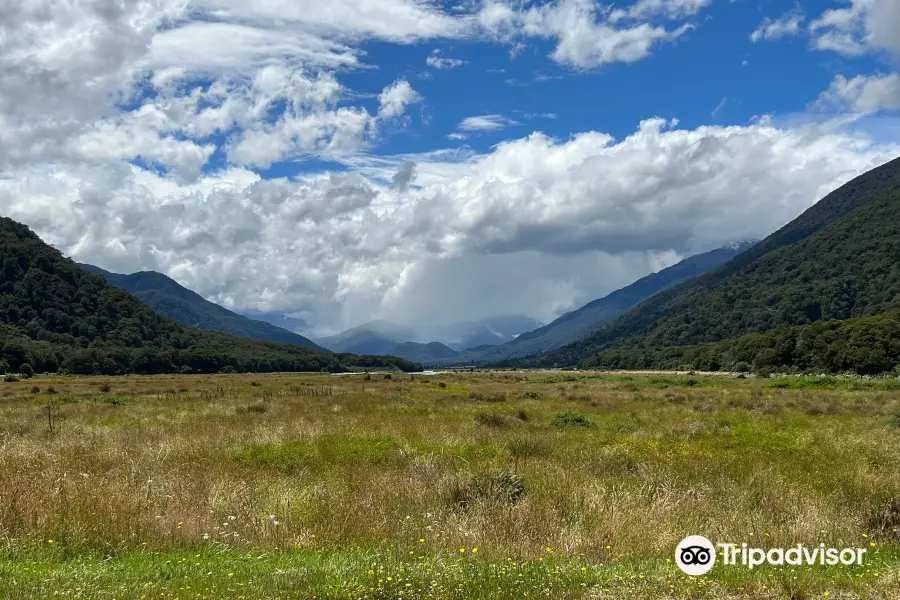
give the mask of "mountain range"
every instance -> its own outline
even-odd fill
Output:
[[[111,284],[126,290],[157,313],[185,324],[201,329],[218,331],[232,335],[258,340],[290,344],[321,351],[326,349],[306,338],[291,331],[262,320],[255,320],[234,312],[208,301],[198,294],[186,288],[166,275],[151,271],[145,271],[129,274],[117,274],[89,264],[81,264],[82,268],[103,278]]]
[[[787,225],[715,269],[660,292],[621,315],[617,320],[586,338],[542,355],[498,363],[505,366],[566,366],[647,368],[679,366],[717,368],[744,363],[760,368],[765,367],[873,372],[893,369],[900,361],[900,339],[895,335],[900,288],[900,158],[860,176],[831,193]]]
[[[423,326],[412,328],[381,320],[372,321],[350,329],[336,335],[317,339],[316,343],[333,351],[369,354],[388,354],[431,364],[456,357],[461,351],[475,346],[486,348],[516,339],[517,335],[543,325],[539,321],[520,315],[506,315],[476,321]]]
[[[343,371],[352,368],[422,369],[421,364],[476,363],[504,367],[666,368],[849,371],[875,374],[900,367],[900,169],[900,158],[862,175],[833,191],[790,223],[760,242],[739,244],[694,256],[564,315],[546,325],[523,316],[504,316],[472,322],[411,328],[377,320],[314,342],[272,322],[300,328],[307,323],[278,313],[257,313],[266,320],[249,318],[213,304],[161,273],[114,274],[90,265],[79,266],[48,245],[22,224],[0,217],[0,370],[30,369],[82,373],[135,373],[298,370]]]
[[[727,261],[754,244],[748,241],[689,257],[674,265],[640,279],[630,285],[609,294],[561,316],[549,324],[523,334],[502,345],[470,350],[442,362],[486,363],[533,355],[555,349],[585,337],[613,320],[641,301],[671,286],[707,271]]]

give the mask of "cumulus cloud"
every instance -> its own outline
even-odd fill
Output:
[[[846,8],[828,9],[810,24],[810,30],[814,37],[814,47],[820,50],[832,51],[849,56],[857,56],[874,52],[886,52],[900,53],[900,38],[897,34],[900,29],[900,3],[896,0],[851,0]]]
[[[379,116],[386,118],[391,118],[399,116],[403,114],[409,105],[417,103],[421,101],[421,97],[411,86],[406,80],[398,80],[383,90],[379,96]]]
[[[768,17],[764,18],[761,24],[751,33],[750,38],[754,43],[764,40],[768,41],[780,39],[787,36],[794,36],[799,34],[801,30],[801,25],[805,18],[803,13],[799,8],[785,14],[778,18],[774,19]]]
[[[662,26],[632,21],[620,26],[619,21],[661,13],[674,17],[689,13],[707,2],[684,0],[654,0],[638,3],[631,8],[638,13],[616,12],[610,16],[602,6],[593,0],[564,0],[531,6],[523,10],[517,5],[511,6],[499,0],[488,0],[478,15],[479,24],[498,39],[512,40],[519,36],[555,39],[558,43],[550,56],[556,62],[579,68],[589,68],[617,62],[632,63],[647,58],[656,44],[677,39],[692,27],[689,23],[670,30]]]
[[[900,73],[867,76],[859,75],[849,79],[841,75],[836,76],[827,90],[821,94],[817,102],[819,108],[860,113],[871,113],[882,109],[893,110],[900,110]]]

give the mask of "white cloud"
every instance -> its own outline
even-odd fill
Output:
[[[467,61],[459,59],[445,57],[441,56],[440,51],[436,49],[426,59],[426,63],[429,67],[440,70],[445,69],[453,69],[467,64]]]
[[[773,19],[768,17],[764,18],[761,24],[751,33],[750,38],[754,43],[764,40],[770,41],[780,39],[787,36],[794,36],[799,34],[801,30],[801,25],[805,18],[803,12],[798,8],[783,15],[777,19]]]
[[[695,15],[711,3],[711,0],[638,0],[626,10],[621,9],[613,10],[610,14],[610,21],[615,22],[625,19],[637,19],[657,16],[661,16],[671,19],[676,19]]]
[[[433,3],[414,0],[341,0],[297,2],[289,0],[262,0],[251,2],[240,0],[198,0],[194,2],[200,10],[216,19],[269,25],[273,23],[283,24],[286,29],[300,29],[323,38],[330,38],[336,35],[348,40],[358,40],[371,38],[399,42],[411,42],[423,39],[464,37],[469,34],[470,26],[466,18],[451,16],[440,11]]]
[[[490,114],[486,115],[474,116],[465,118],[457,127],[463,131],[495,131],[520,124],[518,122],[498,114]]]
[[[467,139],[468,135],[458,132],[454,132],[446,135],[447,138],[451,140],[463,140]]]
[[[900,29],[900,3],[896,0],[850,0],[848,8],[828,9],[810,24],[810,30],[814,37],[813,44],[816,49],[832,51],[849,56],[857,56],[869,53],[885,51],[900,54],[900,38],[897,34]]]
[[[871,113],[882,109],[895,110],[900,110],[900,74],[870,75],[869,76],[859,75],[850,79],[840,75],[836,76],[827,90],[821,94],[817,102],[818,107],[827,109],[860,113]]]
[[[392,85],[385,88],[379,96],[379,116],[386,118],[392,118],[402,115],[410,104],[414,104],[421,101],[421,97],[411,86],[406,80],[397,80]]]
[[[557,62],[580,68],[589,68],[617,62],[632,63],[648,57],[653,46],[661,42],[675,40],[691,28],[688,23],[671,30],[644,22],[620,28],[615,22],[623,19],[625,15],[617,15],[615,20],[604,19],[604,9],[593,0],[565,0],[532,6],[524,10],[517,10],[497,0],[488,0],[478,16],[480,25],[498,39],[509,41],[520,35],[532,37],[557,39],[557,44],[550,57]],[[645,6],[663,9],[695,5],[699,8],[704,2],[674,1],[645,2]],[[648,14],[654,11],[647,7]]]

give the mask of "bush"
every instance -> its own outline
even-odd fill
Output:
[[[505,415],[495,412],[485,412],[479,413],[475,416],[475,421],[480,424],[489,427],[502,429],[508,427],[510,424],[510,419]]]
[[[390,380],[392,379],[392,375],[390,374],[385,374],[384,377],[385,380]]]
[[[371,381],[371,375],[367,373],[364,377],[364,381]]]
[[[221,368],[219,372],[222,374],[231,374],[236,373],[236,369],[233,366],[229,365],[225,365],[225,366]]]
[[[473,391],[468,394],[469,399],[482,402],[503,402],[507,400],[507,394],[504,392],[477,392]]]
[[[6,382],[17,382],[20,380],[19,379],[16,375],[12,374],[9,374],[5,375],[4,380]]]
[[[104,382],[99,386],[99,390],[102,392],[106,393],[111,391],[111,387],[109,383],[108,382]]]
[[[508,449],[511,457],[516,461],[546,454],[549,452],[549,447],[545,442],[537,438],[529,438],[523,437],[511,440],[508,444]]]
[[[582,427],[593,427],[594,423],[587,416],[582,413],[576,412],[564,412],[562,413],[557,413],[553,419],[553,425],[560,427],[567,427],[571,426]]]
[[[450,498],[452,504],[462,508],[466,508],[478,502],[493,502],[514,505],[525,495],[526,491],[523,477],[516,473],[504,470],[496,470],[490,472],[477,475],[464,484],[455,486],[451,491]]]
[[[57,391],[54,387],[54,386],[51,385],[47,387],[46,392],[46,393],[51,395],[57,393]]]
[[[28,363],[23,363],[20,368],[20,375],[27,379],[33,377],[34,373],[33,367]]]
[[[747,373],[752,370],[752,366],[748,363],[744,361],[740,361],[735,364],[733,370],[739,373]]]
[[[545,397],[543,394],[537,391],[533,390],[526,390],[519,394],[520,398],[525,399],[539,400]]]
[[[253,387],[261,387],[262,385],[263,384],[257,381],[251,381],[250,384]]]
[[[40,393],[40,387],[36,386],[33,386],[30,391],[32,394],[36,394]]]

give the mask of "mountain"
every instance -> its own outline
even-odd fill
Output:
[[[435,325],[424,328],[428,338],[438,340],[456,350],[460,350],[480,346],[504,344],[513,340],[522,334],[544,325],[542,322],[522,315],[502,315],[473,321],[461,322],[444,325]]]
[[[431,342],[425,343],[402,341],[413,337],[417,334],[413,330],[389,322],[380,320],[370,322],[347,330],[337,335],[319,339],[319,343],[328,348],[335,351],[377,355],[388,355],[401,357],[414,362],[431,363],[456,356],[457,352],[451,348],[439,342]]]
[[[585,337],[614,320],[636,304],[666,288],[705,272],[729,260],[751,246],[754,242],[743,242],[686,258],[674,265],[640,279],[635,282],[604,297],[593,301],[574,311],[564,314],[549,324],[518,336],[513,340],[502,345],[480,350],[471,349],[455,357],[453,361],[483,363],[533,355],[555,349]]]
[[[377,320],[360,325],[333,336],[317,339],[317,343],[324,347],[337,352],[348,352],[370,354],[384,354],[399,343],[415,338],[415,332],[411,329],[405,328],[387,321]]]
[[[425,364],[432,364],[438,361],[454,357],[459,353],[440,342],[431,342],[426,344],[422,344],[413,342],[405,342],[395,345],[389,351],[389,355],[398,356],[414,362],[419,362]]]
[[[309,328],[309,324],[304,320],[281,313],[275,312],[253,311],[247,310],[239,313],[248,318],[259,321],[263,321],[291,332],[301,334]]]
[[[421,370],[421,365],[398,358],[334,354],[293,345],[257,341],[190,327],[156,313],[122,288],[109,284],[104,278],[88,272],[45,243],[26,226],[0,216],[0,368],[4,371],[27,371],[48,372],[60,370],[83,374],[145,373],[243,371],[315,371],[340,372],[355,368],[397,368],[409,371]]]
[[[157,313],[185,324],[201,329],[218,331],[232,335],[263,341],[291,344],[322,351],[326,350],[305,337],[263,321],[250,319],[206,300],[198,294],[182,286],[174,280],[158,272],[146,271],[130,274],[122,274],[112,273],[92,265],[82,264],[82,268],[103,278],[108,282],[124,289],[146,304]]]
[[[372,321],[347,330],[337,335],[316,339],[317,343],[324,347],[335,351],[380,353],[384,352],[394,344],[405,342],[428,343],[436,341],[456,351],[477,346],[491,346],[513,340],[520,334],[541,326],[542,322],[520,315],[505,315],[474,321],[470,321],[447,324],[427,324],[412,328],[381,320]]]
[[[885,362],[900,342],[887,338],[900,290],[900,158],[860,176],[831,193],[786,226],[716,269],[667,289],[625,313],[613,323],[585,339],[531,359],[509,362],[518,366],[570,365],[582,361],[587,366],[609,366],[604,357],[631,355],[647,366],[657,365],[659,353],[688,357],[691,352],[707,352],[756,343],[763,356],[752,359],[760,365],[774,352],[782,357],[792,356],[788,349],[770,347],[775,340],[790,340],[793,336],[814,335],[816,339],[801,340],[801,346],[816,342],[821,353],[834,351],[842,340],[832,338],[835,331],[865,331],[878,324],[877,339],[886,339]],[[845,324],[845,330],[835,325],[820,327],[819,322],[852,320],[859,318],[870,320]],[[735,353],[722,354],[722,360],[731,360]],[[837,365],[823,358],[821,364]]]

